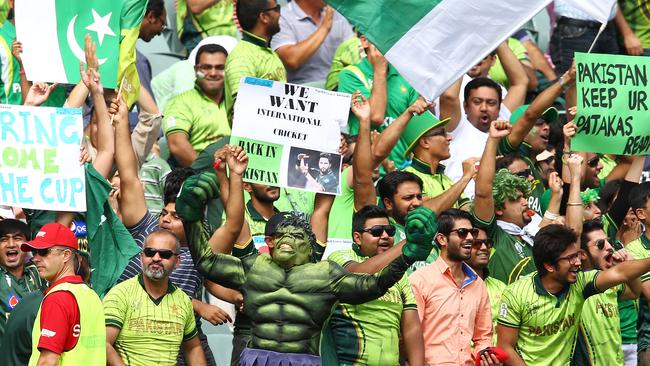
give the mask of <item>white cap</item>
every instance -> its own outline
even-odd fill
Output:
[[[196,47],[189,53],[188,59],[192,65],[195,65],[195,61],[197,52],[200,47],[207,44],[216,44],[220,45],[225,48],[229,55],[236,45],[238,41],[235,37],[222,35],[220,36],[214,36],[208,37],[200,41]]]
[[[15,219],[15,215],[11,207],[9,206],[0,205],[0,218],[3,219]]]

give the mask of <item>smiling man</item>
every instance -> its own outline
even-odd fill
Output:
[[[4,332],[5,326],[11,312],[21,299],[30,292],[41,290],[43,286],[44,282],[39,276],[36,266],[31,262],[25,263],[25,253],[20,250],[21,245],[26,242],[29,234],[29,230],[27,225],[19,220],[11,219],[0,220],[0,273],[4,279],[0,279],[0,306],[2,313],[0,316],[0,338]]]

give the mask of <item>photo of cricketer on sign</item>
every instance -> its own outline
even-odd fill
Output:
[[[0,204],[28,208],[79,212],[86,211],[85,173],[83,165],[76,163],[83,134],[81,109],[68,108],[32,107],[13,105],[0,105]]]
[[[341,158],[338,152],[340,141],[340,128],[348,122],[350,94],[327,91],[316,88],[249,77],[243,77],[241,81],[240,88],[235,106],[231,144],[242,146],[249,156],[249,165],[243,177],[244,181],[274,186],[299,188],[311,191],[338,194],[338,187]]]

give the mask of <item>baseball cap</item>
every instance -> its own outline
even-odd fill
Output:
[[[280,223],[294,216],[296,216],[290,212],[280,212],[274,214],[267,222],[265,227],[264,236],[272,236],[275,234]]]
[[[441,121],[429,111],[426,111],[419,115],[414,115],[405,128],[402,134],[401,138],[407,146],[403,154],[405,156],[411,153],[419,139],[428,132],[433,129],[445,126],[449,122],[449,118],[445,119]]]
[[[25,252],[29,251],[32,249],[46,249],[55,246],[63,246],[78,250],[78,241],[70,229],[59,223],[50,223],[43,225],[36,235],[34,239],[21,245],[21,250]]]
[[[542,114],[541,118],[545,120],[547,123],[551,124],[555,123],[559,121],[559,113],[557,109],[553,107],[548,107]],[[523,115],[530,105],[522,105],[515,110],[511,115],[509,121],[511,125],[514,125],[519,118]]]

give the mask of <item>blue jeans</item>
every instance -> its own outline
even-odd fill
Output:
[[[574,57],[574,52],[587,52],[598,32],[600,24],[595,22],[590,22],[561,17],[553,30],[549,46],[549,50],[552,60],[555,65],[555,70],[558,77],[562,76],[570,67]],[[592,53],[615,54],[619,54],[619,47],[617,42],[615,26],[612,21],[610,21],[593,48]]]

